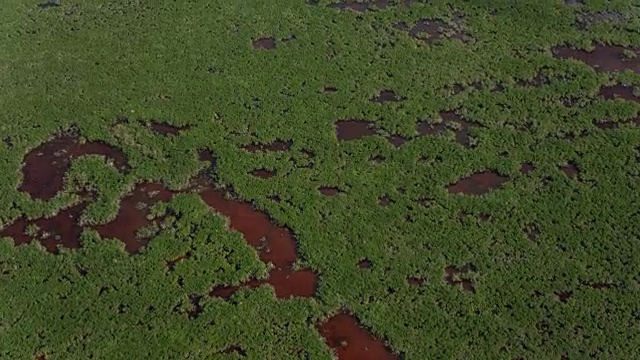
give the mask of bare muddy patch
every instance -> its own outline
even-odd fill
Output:
[[[425,121],[421,121],[416,126],[416,130],[419,135],[424,136],[430,136],[442,134],[446,133],[447,128],[445,122],[435,123],[430,123]]]
[[[173,136],[178,135],[181,131],[189,129],[189,126],[177,126],[166,123],[154,121],[151,121],[148,126],[153,133],[165,136]]]
[[[399,30],[406,31],[410,37],[423,41],[426,44],[432,44],[436,43],[440,40],[448,38],[455,39],[465,42],[471,41],[471,38],[462,31],[462,19],[459,17],[455,17],[451,23],[446,23],[440,20],[432,19],[421,19],[411,26],[410,26],[403,22],[397,23],[394,27]]]
[[[427,280],[425,278],[416,276],[410,276],[408,277],[407,278],[407,283],[412,286],[421,286],[426,283]]]
[[[559,170],[563,172],[567,177],[572,178],[577,178],[579,174],[579,169],[575,163],[571,162],[567,163],[567,164],[559,166]]]
[[[184,260],[188,259],[192,256],[190,252],[186,252],[186,253],[172,259],[166,260],[165,259],[167,269],[168,271],[172,271],[174,270],[176,265]]]
[[[535,169],[535,167],[530,163],[523,163],[519,169],[520,173],[524,174],[528,174],[534,171]]]
[[[602,97],[607,100],[611,100],[620,98],[629,101],[640,102],[640,96],[636,95],[633,88],[634,87],[617,84],[618,85],[606,86],[601,88],[599,94]]]
[[[554,292],[555,295],[558,300],[563,303],[567,303],[570,298],[572,297],[573,293],[574,292],[569,290],[567,291],[563,291],[559,290]]]
[[[396,148],[403,146],[407,141],[408,143],[409,139],[403,136],[394,134],[395,135],[390,135],[386,137],[387,141]]]
[[[252,40],[252,45],[254,49],[260,49],[271,50],[276,48],[276,40],[272,37],[263,37]]]
[[[233,354],[237,354],[238,356],[245,357],[247,356],[247,354],[243,347],[240,346],[236,344],[237,345],[231,345],[219,352],[222,354],[228,355]]]
[[[334,350],[339,360],[400,360],[400,357],[392,352],[385,344],[382,340],[376,338],[365,329],[362,326],[356,318],[346,312],[342,312],[330,318],[326,321],[318,326],[318,330],[325,340],[327,345]]]
[[[336,87],[332,86],[324,86],[323,91],[326,93],[334,93],[338,91],[338,89]]]
[[[468,292],[475,293],[476,291],[475,286],[475,282],[468,276],[477,271],[477,270],[473,264],[469,263],[461,266],[457,266],[451,265],[445,268],[445,280],[449,285],[454,286],[460,286],[464,290]]]
[[[125,172],[129,170],[128,162],[124,154],[119,150],[107,144],[99,142],[90,142],[80,143],[78,138],[70,135],[63,135],[46,142],[33,149],[25,156],[22,170],[23,174],[23,181],[18,190],[28,192],[33,198],[44,200],[50,200],[62,189],[64,177],[73,160],[85,155],[102,155],[111,161],[116,168]]]
[[[341,193],[340,189],[337,187],[333,187],[323,186],[318,189],[321,194],[327,196],[335,196]]]
[[[378,204],[382,207],[387,207],[392,204],[393,204],[393,200],[387,195],[385,195],[378,198]]]
[[[598,72],[606,72],[630,70],[636,73],[640,73],[640,53],[639,49],[627,48],[621,46],[597,44],[592,51],[587,51],[564,46],[557,46],[552,49],[553,54],[556,58],[565,59],[574,59],[585,63],[593,68]]]
[[[417,123],[416,130],[419,135],[426,136],[440,135],[446,133],[447,129],[451,129],[454,133],[455,139],[456,142],[466,148],[470,148],[473,147],[470,135],[471,129],[480,126],[479,124],[463,119],[462,116],[454,111],[444,111],[440,113],[442,121],[438,123],[432,123],[424,121]]]
[[[406,100],[406,98],[402,96],[396,94],[393,90],[386,89],[384,90],[383,90],[377,95],[370,100],[373,102],[379,103],[396,102],[400,102]]]
[[[378,154],[379,155],[374,155],[369,158],[369,161],[374,164],[377,165],[382,164],[386,159],[387,158],[383,156]]]
[[[361,269],[370,269],[373,267],[373,263],[369,260],[365,258],[359,261],[358,260],[357,266]]]
[[[594,121],[593,124],[600,129],[605,130],[610,130],[618,128],[618,124],[616,122],[603,120],[598,120],[600,121]]]
[[[376,135],[377,132],[375,126],[371,122],[359,120],[341,120],[336,123],[336,133],[338,140],[345,141],[349,141],[359,139],[363,137],[369,136]]]
[[[251,153],[270,151],[275,152],[279,152],[286,151],[290,150],[290,149],[293,144],[292,140],[281,140],[277,139],[269,143],[253,143],[247,144],[242,146],[244,150],[245,150]]]
[[[484,171],[482,172],[478,172],[460,180],[453,184],[448,186],[447,189],[451,194],[478,195],[482,195],[499,188],[509,179],[491,171]]]
[[[264,179],[268,179],[274,177],[276,174],[276,172],[271,170],[266,169],[262,168],[264,169],[255,169],[249,173],[255,177],[256,177]]]
[[[391,0],[377,0],[373,1],[361,2],[353,0],[341,0],[337,2],[327,5],[328,7],[336,9],[341,11],[345,11],[349,10],[361,13],[378,9],[382,10],[388,6],[391,2]]]

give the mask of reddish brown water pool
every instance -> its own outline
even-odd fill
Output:
[[[95,230],[99,233],[102,238],[114,238],[122,241],[125,245],[125,249],[130,253],[137,253],[142,247],[148,243],[149,238],[142,238],[138,236],[138,231],[150,225],[153,222],[147,218],[153,205],[161,201],[166,202],[170,200],[175,193],[168,190],[162,184],[147,183],[137,184],[131,194],[130,194],[121,199],[120,204],[119,211],[115,219],[108,224],[95,226]]]
[[[509,179],[492,171],[485,171],[481,172],[475,173],[452,184],[447,187],[448,191],[453,194],[476,195],[482,195],[496,189],[500,188],[504,182],[505,182]]]
[[[396,94],[393,90],[392,90],[387,89],[383,90],[376,96],[371,100],[374,102],[380,103],[391,102],[400,102],[405,100],[405,98]]]
[[[373,124],[367,121],[357,120],[341,120],[336,123],[336,134],[338,139],[343,141],[347,141],[354,140],[367,136],[371,136],[376,134],[377,132]]]
[[[325,322],[319,325],[318,329],[320,333],[325,339],[327,345],[335,351],[339,360],[400,360],[399,356],[393,353],[390,349],[386,347],[383,341],[374,337],[360,325],[357,319],[347,313],[343,312],[330,318]]]
[[[255,176],[260,178],[267,179],[274,177],[276,174],[276,172],[271,170],[265,169],[257,169],[252,171],[251,170],[251,175]]]
[[[331,187],[323,186],[318,189],[321,194],[327,196],[335,196],[339,194],[341,192],[339,188],[335,187]]]
[[[276,42],[274,38],[272,37],[264,37],[253,40],[252,44],[254,49],[265,49],[269,50],[277,48],[276,47]]]
[[[242,146],[245,150],[252,153],[268,151],[286,151],[290,149],[293,144],[293,142],[289,140],[286,141],[282,140],[276,140],[269,143],[253,143]]]
[[[37,239],[50,252],[57,253],[59,245],[68,248],[77,248],[80,246],[79,239],[83,229],[79,224],[79,220],[82,213],[86,207],[86,203],[80,203],[69,208],[61,210],[54,217],[32,220],[28,220],[24,218],[20,218],[0,232],[0,236],[13,238],[16,245],[28,243],[33,238]],[[34,226],[38,227],[30,234],[27,233],[29,228]]]
[[[608,100],[610,100],[618,98],[630,101],[640,102],[640,97],[634,94],[634,87],[617,84],[618,85],[606,86],[601,88],[599,94],[599,95]]]
[[[182,130],[186,130],[190,127],[186,126],[180,127],[165,123],[155,121],[151,121],[149,125],[150,130],[155,133],[166,136],[174,136],[179,134]]]
[[[80,143],[77,137],[66,135],[55,138],[40,145],[31,151],[25,156],[23,169],[23,181],[18,190],[27,192],[35,199],[48,200],[52,198],[62,189],[64,176],[73,160],[85,155],[101,155],[111,160],[116,168],[123,171],[128,171],[129,167],[126,157],[121,151],[109,145],[99,142],[92,142]]]
[[[639,50],[627,48],[621,46],[597,44],[593,51],[586,51],[563,46],[554,47],[552,51],[555,57],[562,59],[573,59],[581,61],[589,65],[599,72],[623,71],[627,69],[640,74],[640,58],[628,59],[624,56],[625,50],[633,52],[637,55]]]

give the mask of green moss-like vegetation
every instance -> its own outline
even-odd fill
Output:
[[[78,189],[90,190],[95,197],[82,213],[83,225],[106,224],[117,216],[120,199],[139,182],[160,182],[177,191],[211,165],[197,156],[201,150],[211,150],[216,159],[212,174],[217,182],[294,232],[299,249],[297,267],[313,268],[319,275],[319,287],[314,298],[277,299],[270,285],[237,291],[229,300],[207,296],[212,287],[266,277],[269,268],[237,232],[193,194],[176,195],[170,202],[157,204],[151,214],[162,220],[139,231],[152,239],[138,255],[127,254],[121,241],[103,239],[88,226],[81,235],[82,248],[49,253],[36,241],[16,247],[10,237],[0,241],[0,359],[31,359],[44,354],[47,359],[243,359],[242,354],[228,350],[238,344],[250,359],[332,359],[315,324],[342,308],[349,309],[366,327],[405,359],[634,359],[640,348],[640,161],[639,102],[599,96],[600,88],[617,84],[640,88],[640,72],[599,72],[582,61],[555,57],[551,49],[560,45],[589,50],[599,43],[640,48],[640,9],[630,0],[585,0],[569,6],[562,0],[436,0],[390,1],[390,5],[361,13],[327,6],[333,1],[278,0],[266,1],[64,0],[59,6],[41,7],[35,0],[3,0],[0,17],[0,225],[7,226],[19,218],[49,217],[78,201]],[[103,142],[123,151],[132,170],[121,172],[104,156],[90,155],[75,160],[65,175],[64,189],[46,202],[19,191],[25,154],[54,136],[73,127],[85,140]],[[501,187],[479,197],[448,193],[446,186],[485,169],[509,178]],[[439,123],[442,112],[453,111],[476,125],[469,129],[470,144],[466,148],[454,140],[461,126],[451,123],[441,135],[417,136],[418,122]],[[351,141],[337,140],[335,123],[344,119],[362,119],[374,123],[379,134]],[[431,42],[410,37],[408,30],[423,19],[440,21],[444,36]],[[243,144],[291,140],[287,151],[247,152]],[[176,135],[163,135],[150,131],[150,119],[184,128]],[[378,103],[370,100],[389,88],[404,101]],[[255,49],[253,39],[274,37],[276,49]],[[397,149],[384,136],[402,135],[410,140]],[[447,267],[463,268],[474,265],[455,276],[454,286],[447,279]],[[336,196],[324,196],[317,190],[324,185],[341,189]],[[267,180],[250,174],[260,168],[276,174]],[[580,171],[575,177],[561,171],[569,163]],[[624,58],[637,63],[637,50],[625,50]],[[167,268],[167,262],[189,252],[190,256]],[[617,125],[609,130],[593,125],[604,121]],[[526,174],[519,169],[525,162],[534,168]],[[475,292],[465,290],[462,281],[472,282]],[[26,231],[34,237],[40,229],[31,225]],[[357,266],[365,258],[370,268]]]

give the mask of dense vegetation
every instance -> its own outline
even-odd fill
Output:
[[[630,0],[447,0],[379,1],[368,4],[335,4],[327,0],[217,1],[75,0],[41,3],[31,0],[4,0],[0,12],[0,226],[8,229],[14,222],[51,217],[90,197],[77,220],[83,226],[78,248],[46,247],[37,240],[17,246],[9,235],[0,240],[0,359],[332,359],[318,325],[336,313],[347,311],[402,359],[634,359],[640,348],[640,147],[640,8]],[[238,200],[249,202],[294,234],[299,249],[294,269],[312,269],[319,277],[314,297],[278,298],[270,285],[241,288],[229,297],[207,296],[213,288],[266,277],[270,267],[236,230],[229,230],[228,219],[186,188],[204,174]],[[69,133],[88,143],[105,144],[125,154],[126,167],[99,152],[76,155],[63,170],[64,183],[49,200],[24,189],[27,153]],[[170,200],[157,202],[144,215],[157,219],[137,234],[149,242],[135,253],[117,239],[102,239],[97,228],[116,219],[122,200],[141,182],[160,183],[177,192]],[[476,183],[475,196],[453,185],[481,173],[492,188]],[[27,239],[42,237],[40,224],[27,226]]]

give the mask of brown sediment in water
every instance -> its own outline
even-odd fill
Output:
[[[482,171],[484,172],[479,172],[462,179],[451,185],[447,186],[448,191],[453,194],[476,195],[482,195],[496,189],[500,188],[502,184],[509,179],[496,173],[489,171]]]
[[[258,169],[251,171],[250,174],[256,177],[258,177],[264,179],[268,179],[273,177],[276,175],[275,171],[273,171],[265,169]]]
[[[445,268],[445,279],[448,284],[452,286],[460,285],[462,289],[468,292],[476,293],[475,284],[471,279],[461,278],[460,275],[468,274],[477,271],[474,265],[470,263],[466,264],[461,266],[457,266],[451,265]]]
[[[336,123],[336,133],[338,140],[347,141],[355,140],[363,137],[368,136],[375,135],[377,132],[373,124],[367,121],[359,120],[341,120]]]
[[[379,0],[364,2],[359,2],[352,0],[341,0],[338,2],[327,5],[328,7],[340,10],[341,11],[351,10],[353,11],[362,13],[363,12],[374,10],[375,8],[382,9],[386,8],[390,4],[391,0]]]
[[[274,38],[272,37],[263,37],[261,38],[255,39],[252,41],[252,45],[254,49],[262,49],[271,50],[276,48],[276,42]]]
[[[443,121],[439,123],[432,123],[424,121],[419,122],[416,126],[416,130],[420,136],[429,136],[442,134],[446,133],[448,126],[454,128],[456,142],[466,148],[471,148],[470,128],[479,127],[480,125],[463,119],[461,116],[454,111],[444,111],[439,114]]]
[[[567,164],[559,167],[559,168],[567,177],[572,178],[576,178],[579,174],[579,169],[575,163],[570,162]]]
[[[559,291],[555,291],[554,293],[560,302],[565,303],[570,299],[573,294],[573,291],[569,290],[567,291],[563,291],[557,290]]]
[[[379,103],[392,102],[400,102],[405,100],[407,99],[403,97],[398,95],[392,90],[391,90],[386,89],[381,91],[378,95],[371,99],[371,101]]]
[[[519,171],[523,174],[528,174],[535,170],[535,167],[530,163],[523,163],[521,166]]]
[[[412,286],[419,286],[423,285],[426,281],[426,279],[421,277],[415,276],[409,276],[407,279],[408,284]]]
[[[342,192],[340,190],[338,187],[331,187],[323,186],[318,189],[321,194],[327,196],[335,196]]]
[[[101,142],[88,142],[81,144],[76,136],[63,135],[46,142],[31,150],[24,158],[23,175],[23,181],[18,190],[28,192],[33,198],[44,200],[50,200],[62,189],[65,172],[69,169],[73,160],[85,155],[101,155],[111,160],[117,169],[128,172],[129,166],[126,157],[120,150]]]
[[[617,84],[618,85],[606,86],[601,88],[599,94],[601,96],[605,99],[610,100],[614,99],[619,98],[629,101],[640,102],[640,97],[634,94],[634,87]]]
[[[610,289],[616,287],[615,284],[604,282],[595,282],[581,281],[581,284],[597,290]]]
[[[252,153],[270,151],[275,151],[273,152],[282,151],[288,151],[294,143],[290,140],[285,141],[283,140],[275,140],[269,143],[253,143],[244,145],[243,148],[247,151]]]
[[[165,260],[167,268],[168,271],[172,271],[175,269],[175,265],[178,263],[191,257],[191,252],[187,252],[175,258],[167,260]]]
[[[626,48],[621,46],[597,44],[593,51],[586,51],[563,46],[557,46],[552,49],[554,56],[561,59],[572,59],[581,61],[587,64],[593,68],[598,72],[605,72],[631,70],[636,73],[640,73],[640,57],[638,57],[638,49]],[[632,59],[626,59],[624,54],[626,50],[636,54],[636,58]]]
[[[388,142],[392,144],[395,148],[398,148],[405,144],[405,143],[409,141],[410,140],[400,135],[391,135],[387,137]]]
[[[246,357],[247,355],[246,351],[240,346],[236,344],[232,345],[230,345],[225,348],[218,353],[229,355],[230,354],[237,354],[242,357]]]
[[[339,360],[399,360],[400,357],[387,348],[382,340],[376,338],[366,330],[363,327],[355,317],[345,312],[340,312],[317,326],[320,333],[325,339],[327,345],[335,351]]]
[[[170,201],[175,193],[169,190],[161,184],[153,183],[142,183],[136,185],[132,192],[128,195],[121,199],[118,213],[115,219],[107,224],[95,226],[95,230],[99,233],[102,238],[114,238],[122,241],[125,245],[125,249],[130,253],[135,254],[144,246],[148,243],[150,239],[141,238],[137,235],[139,230],[148,226],[153,222],[146,217],[150,214],[152,206],[160,201],[165,202]]]
[[[445,111],[440,113],[441,119],[442,117],[444,123],[449,124],[453,124],[457,128],[455,131],[455,138],[457,143],[467,148],[471,148],[471,140],[469,134],[471,128],[480,126],[478,124],[464,120],[460,115],[453,111]]]
[[[68,248],[79,248],[80,244],[79,239],[83,229],[79,224],[80,217],[83,211],[86,207],[86,203],[81,203],[65,209],[61,210],[53,217],[30,220],[23,218],[18,219],[12,224],[1,231],[0,236],[13,238],[15,245],[28,243],[33,239],[39,241],[49,252],[58,253],[58,246],[62,246]],[[31,235],[27,234],[27,227],[34,225],[38,227],[37,233]]]
[[[383,207],[386,207],[392,204],[393,203],[392,199],[387,195],[385,195],[378,198],[378,204]]]
[[[616,122],[610,121],[595,121],[593,122],[594,126],[595,126],[603,130],[609,130],[618,128],[618,124]]]
[[[416,130],[419,135],[424,136],[430,136],[435,135],[442,134],[446,132],[446,125],[444,122],[438,123],[430,123],[425,121],[421,121],[416,126]]]
[[[373,155],[375,156],[371,156],[369,160],[370,161],[375,164],[379,164],[383,163],[386,159],[387,158],[381,155]]]
[[[177,135],[183,130],[187,130],[190,126],[184,126],[180,127],[168,124],[155,121],[152,120],[149,124],[149,129],[154,133],[166,136],[172,136]]]

